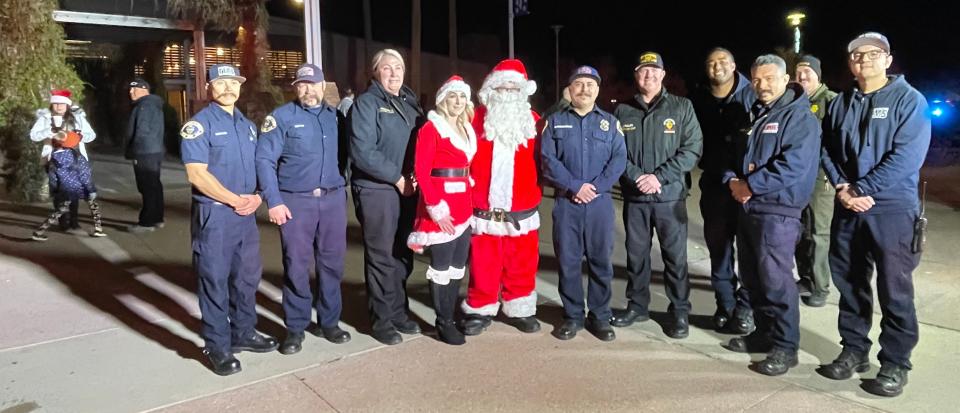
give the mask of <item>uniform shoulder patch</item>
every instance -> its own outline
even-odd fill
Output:
[[[266,133],[274,130],[277,126],[275,118],[271,115],[268,115],[264,120],[260,128],[260,133]]]
[[[617,120],[616,123],[616,128],[620,135],[623,136],[624,134],[621,124],[619,120]]]
[[[194,139],[198,137],[204,133],[203,125],[196,121],[192,120],[184,124],[180,132],[181,138],[189,140]]]
[[[545,119],[542,127],[540,133],[542,134],[546,131],[549,126],[549,120],[547,119]]]

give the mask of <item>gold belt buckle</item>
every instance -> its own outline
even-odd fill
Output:
[[[491,212],[492,219],[495,221],[500,222],[505,222],[506,220],[507,213],[504,209],[500,208],[494,208]]]

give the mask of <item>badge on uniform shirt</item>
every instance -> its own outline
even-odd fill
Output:
[[[811,110],[815,115],[819,110],[820,109],[818,104],[812,104],[811,106]]]
[[[600,130],[605,132],[609,130],[609,121],[608,121],[605,119],[601,119],[599,126]]]
[[[264,120],[262,124],[260,129],[261,133],[267,133],[275,129],[277,126],[275,118],[271,115],[268,115]]]
[[[778,122],[775,122],[771,123],[765,124],[761,134],[766,134],[771,133],[775,134],[778,133],[779,129],[779,124]]]
[[[667,133],[672,134],[676,132],[675,128],[676,124],[674,119],[670,118],[668,118],[663,121],[664,131],[664,133]]]
[[[203,134],[204,132],[203,126],[197,121],[191,120],[186,123],[181,129],[180,134],[182,139],[191,140],[196,138]]]
[[[756,167],[755,163],[752,163],[752,162],[748,164],[748,172],[753,172],[756,168]]]

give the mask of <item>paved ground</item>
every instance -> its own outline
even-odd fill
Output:
[[[960,180],[960,167],[924,170],[931,181],[929,249],[915,275],[922,339],[914,354],[915,368],[904,396],[892,400],[873,397],[859,388],[860,378],[834,383],[819,376],[813,370],[839,353],[834,293],[825,309],[802,308],[801,365],[782,378],[767,378],[748,369],[749,362],[762,357],[729,353],[719,345],[730,338],[707,329],[714,308],[695,192],[689,201],[691,218],[689,252],[693,284],[694,327],[688,340],[669,340],[658,325],[667,303],[659,287],[654,288],[654,320],[617,331],[618,340],[606,344],[585,333],[566,343],[556,340],[548,333],[561,319],[549,225],[551,201],[544,202],[539,281],[541,334],[524,335],[501,322],[458,349],[435,341],[429,324],[432,320],[422,258],[410,283],[411,307],[426,329],[424,336],[406,336],[403,345],[384,347],[365,334],[368,329],[362,274],[362,253],[356,221],[351,211],[343,325],[355,334],[352,342],[337,346],[309,335],[300,354],[242,354],[243,373],[224,378],[211,374],[201,362],[198,311],[190,267],[189,234],[189,189],[181,167],[173,160],[164,166],[168,227],[156,233],[135,236],[121,230],[136,219],[138,200],[130,166],[114,155],[95,156],[94,168],[102,196],[109,236],[103,240],[54,232],[45,245],[28,240],[33,227],[47,213],[48,205],[0,205],[0,413],[46,412],[213,411],[774,411],[954,411],[960,399],[955,389],[960,377],[960,321],[956,317],[960,296],[957,246],[960,239],[960,190],[951,184]],[[281,271],[278,233],[263,219],[261,228],[265,273],[258,297],[261,331],[282,337],[280,298]],[[622,306],[624,251],[620,240],[615,255],[614,307]],[[873,378],[878,367],[874,358],[874,367],[861,378]],[[618,224],[617,239],[623,239],[622,225]]]

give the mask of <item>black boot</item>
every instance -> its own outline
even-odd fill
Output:
[[[437,316],[435,326],[439,340],[452,345],[461,345],[465,343],[464,335],[457,328],[454,318],[455,309],[459,296],[459,280],[449,280],[448,285],[443,285],[431,282],[431,293],[435,310]]]

